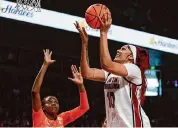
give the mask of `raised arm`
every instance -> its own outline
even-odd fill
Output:
[[[112,73],[116,75],[123,76],[127,76],[128,74],[126,67],[122,64],[114,62],[115,61],[112,61],[109,51],[108,46],[108,42],[107,37],[108,31],[111,25],[112,21],[111,17],[110,19],[106,14],[104,17],[104,21],[101,20],[99,16],[98,18],[99,18],[101,23],[100,34],[100,59],[101,67],[108,72]]]
[[[40,90],[43,80],[45,74],[49,65],[55,62],[55,60],[51,60],[52,50],[51,52],[47,49],[48,50],[44,50],[44,61],[42,66],[34,82],[31,93],[32,93],[32,106],[33,110],[37,112],[41,107],[41,101],[40,94]]]
[[[74,24],[79,32],[80,34],[81,39],[82,43],[81,58],[80,65],[82,72],[81,72],[83,77],[86,79],[97,81],[99,81],[104,82],[105,80],[105,78],[104,71],[100,69],[94,68],[90,68],[89,64],[88,51],[88,36],[86,32],[84,27],[81,27],[79,23],[78,22],[74,23]]]
[[[80,95],[80,105],[74,109],[63,113],[59,116],[62,116],[63,118],[64,127],[65,126],[69,123],[74,121],[80,117],[87,111],[89,110],[89,107],[88,100],[85,88],[83,83],[83,79],[82,77],[80,67],[79,70],[80,71],[79,73],[76,67],[77,66],[72,65],[71,68],[73,76],[73,78],[68,78],[72,81],[78,86]]]

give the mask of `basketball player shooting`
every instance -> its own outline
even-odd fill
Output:
[[[112,18],[106,18],[109,16],[105,15],[103,21],[98,17],[101,23],[100,32],[100,61],[102,69],[90,68],[88,58],[88,37],[86,32],[84,28],[81,28],[80,24],[76,21],[75,25],[80,34],[82,42],[81,65],[82,76],[86,79],[97,81],[105,82],[104,89],[105,98],[106,118],[106,126],[109,127],[150,127],[150,123],[149,119],[145,113],[141,106],[144,100],[144,96],[146,89],[146,81],[144,73],[147,68],[148,70],[150,66],[149,63],[149,55],[147,50],[141,48],[136,46],[130,45],[125,45],[116,51],[116,55],[114,60],[111,59],[110,54],[108,48],[107,34],[112,22]]]
[[[73,73],[73,78],[68,78],[72,81],[78,86],[80,94],[80,105],[74,109],[69,111],[58,114],[59,108],[59,104],[57,98],[53,96],[48,96],[44,98],[42,102],[41,103],[40,90],[43,80],[45,74],[49,65],[54,63],[55,61],[56,60],[51,60],[52,50],[51,52],[47,49],[48,50],[44,50],[44,62],[41,69],[38,74],[35,80],[34,84],[32,88],[32,108],[33,114],[32,112],[33,126],[36,127],[61,127],[65,126],[70,123],[74,121],[81,116],[87,111],[89,110],[89,106],[86,92],[85,88],[83,84],[83,78],[81,75],[81,73],[77,70],[76,66],[72,65],[71,67],[72,75]]]

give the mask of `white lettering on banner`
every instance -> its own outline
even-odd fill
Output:
[[[2,1],[2,13],[0,13],[0,17],[2,17],[17,20],[31,23],[46,26],[64,30],[72,32],[78,32],[73,24],[76,21],[85,21],[85,19],[81,17],[71,15],[53,11],[48,10],[44,9],[41,9],[41,12],[30,12],[22,9],[20,10],[15,9],[16,3],[11,2],[7,1]],[[173,39],[148,33],[122,27],[114,25],[111,25],[111,27],[109,30],[108,39],[116,41],[121,42],[127,43],[140,46],[149,48],[162,51],[171,53],[178,54],[178,40]],[[86,30],[88,34],[92,36],[98,37],[100,36],[99,31],[100,30],[93,29],[86,25]]]

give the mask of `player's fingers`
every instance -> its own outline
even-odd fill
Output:
[[[104,23],[100,17],[99,15],[98,18],[102,26],[103,26]]]
[[[74,69],[76,73],[78,73],[78,69],[77,69],[76,65],[74,65]]]
[[[71,70],[73,73],[73,68],[71,64]]]
[[[71,66],[71,70],[74,78],[75,75],[75,71],[73,65]]]
[[[75,26],[77,29],[77,24],[75,23],[73,23]]]
[[[105,15],[104,13],[102,17],[103,25],[106,24],[106,20]]]
[[[109,18],[106,24],[108,27],[111,27],[112,21],[112,20],[113,19]]]
[[[45,49],[45,53],[47,53],[47,49]]]
[[[84,27],[82,27],[83,33],[86,35],[84,36],[88,36],[88,35]]]
[[[49,54],[50,58],[52,54],[52,50]]]
[[[73,78],[68,77],[69,80],[73,81]]]
[[[49,49],[46,49],[47,54],[49,54]]]
[[[52,63],[56,62],[56,60],[51,60]]]
[[[43,48],[43,52],[45,55],[45,50]]]
[[[72,64],[71,69],[72,73],[76,72],[75,71],[73,66]]]
[[[77,27],[80,28],[80,25],[78,21],[76,21]]]
[[[112,24],[112,18],[110,18],[110,24]]]
[[[105,19],[105,23],[108,24],[108,19],[107,14],[104,15]]]
[[[75,26],[78,31],[79,29],[79,27],[76,20],[75,23],[73,23]]]
[[[77,20],[75,24],[76,26],[76,27],[80,33],[82,33],[82,29],[79,23],[78,22]]]

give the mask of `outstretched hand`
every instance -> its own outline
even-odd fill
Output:
[[[75,84],[79,85],[83,85],[83,78],[81,74],[81,70],[79,66],[79,72],[78,70],[76,66],[77,65],[73,65],[72,64],[71,69],[73,76],[73,78],[67,78],[69,79],[75,83]]]
[[[102,18],[102,19],[98,16],[99,21],[100,19],[101,24],[100,31],[103,32],[108,32],[109,28],[111,27],[112,21],[111,15],[107,13],[105,13]]]
[[[84,27],[81,26],[78,22],[77,20],[76,23],[74,23],[75,26],[78,31],[79,31],[80,35],[81,38],[84,43],[87,43],[88,41],[88,35]]]
[[[44,54],[44,63],[48,65],[49,65],[55,62],[57,60],[53,60],[51,59],[52,51],[49,51],[49,49],[45,49],[47,50],[43,50]]]

